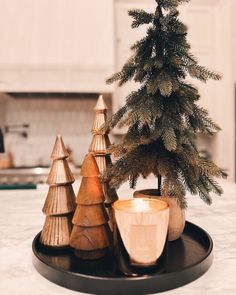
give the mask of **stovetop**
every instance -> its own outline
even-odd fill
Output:
[[[50,167],[45,167],[42,166],[38,167],[19,167],[7,169],[0,169],[0,184],[20,184],[35,183],[33,184],[45,183],[50,170]],[[80,177],[79,176],[80,171],[80,167],[71,167],[72,172],[76,178]]]

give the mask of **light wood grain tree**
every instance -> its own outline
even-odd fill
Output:
[[[69,246],[69,239],[72,228],[72,217],[76,206],[75,199],[75,195],[73,189],[72,184],[75,180],[71,172],[68,164],[67,159],[69,155],[66,149],[63,141],[61,136],[57,136],[56,140],[51,156],[53,160],[51,169],[48,176],[47,183],[50,187],[48,192],[47,197],[42,210],[46,217],[43,229],[41,233],[40,239],[41,243],[47,246],[54,247],[62,247]]]
[[[90,152],[93,152],[101,175],[105,172],[108,166],[112,164],[110,154],[108,150],[111,144],[109,138],[108,131],[103,130],[102,127],[107,121],[107,112],[108,108],[106,104],[102,95],[100,95],[94,109],[95,113],[95,116],[91,132],[92,132],[93,136],[89,149]],[[118,200],[118,196],[115,189],[110,187],[109,182],[102,182],[102,186],[105,198],[105,205],[107,209],[109,216],[110,221],[109,222],[110,227],[113,232],[114,223],[112,209],[111,205],[117,200]]]

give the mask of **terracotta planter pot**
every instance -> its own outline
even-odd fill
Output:
[[[185,211],[179,207],[175,198],[166,197],[162,197],[158,196],[158,191],[155,189],[147,189],[145,190],[135,191],[134,194],[134,198],[149,198],[158,199],[166,201],[169,205],[170,213],[169,217],[168,236],[168,241],[173,241],[179,239],[184,229],[185,223]]]

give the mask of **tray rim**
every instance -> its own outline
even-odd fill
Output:
[[[74,289],[68,284],[57,281],[50,278],[50,275],[46,276],[44,272],[40,270],[40,266],[38,267],[39,262],[43,266],[45,266],[52,271],[61,273],[67,275],[65,276],[71,275],[74,279],[78,279],[91,280],[95,283],[96,282],[104,282],[104,284],[107,282],[113,283],[126,282],[131,284],[131,282],[136,282],[151,281],[156,279],[174,277],[177,273],[178,276],[183,275],[188,271],[194,271],[195,268],[205,262],[206,264],[201,271],[196,274],[192,274],[193,278],[183,278],[183,283],[176,283],[174,287],[170,287],[163,290],[156,292],[161,292],[173,289],[187,284],[195,280],[203,275],[210,267],[212,263],[213,259],[213,242],[211,236],[203,229],[199,226],[193,223],[186,221],[186,226],[189,226],[200,232],[207,237],[209,245],[208,249],[206,249],[206,254],[197,262],[185,267],[178,271],[174,271],[169,273],[148,275],[145,275],[137,277],[117,277],[96,276],[68,271],[56,266],[51,265],[41,259],[36,250],[35,245],[38,239],[41,232],[38,233],[35,237],[32,244],[33,256],[33,264],[37,271],[44,277],[50,281],[61,286],[71,289],[75,291],[85,292],[92,292],[89,287],[87,291],[83,288]],[[150,294],[148,293],[141,293],[144,294]]]

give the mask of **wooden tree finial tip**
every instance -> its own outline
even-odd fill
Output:
[[[51,157],[53,160],[58,159],[63,159],[69,157],[69,154],[66,148],[61,135],[58,135],[56,138],[56,139],[53,150],[51,154]]]
[[[101,130],[102,126],[105,124],[106,120],[106,114],[101,112],[97,112],[95,116],[92,128],[92,134],[105,134],[106,132],[105,130]]]
[[[106,111],[108,108],[105,102],[104,103],[103,95],[100,95],[96,104],[94,108],[95,111]]]

